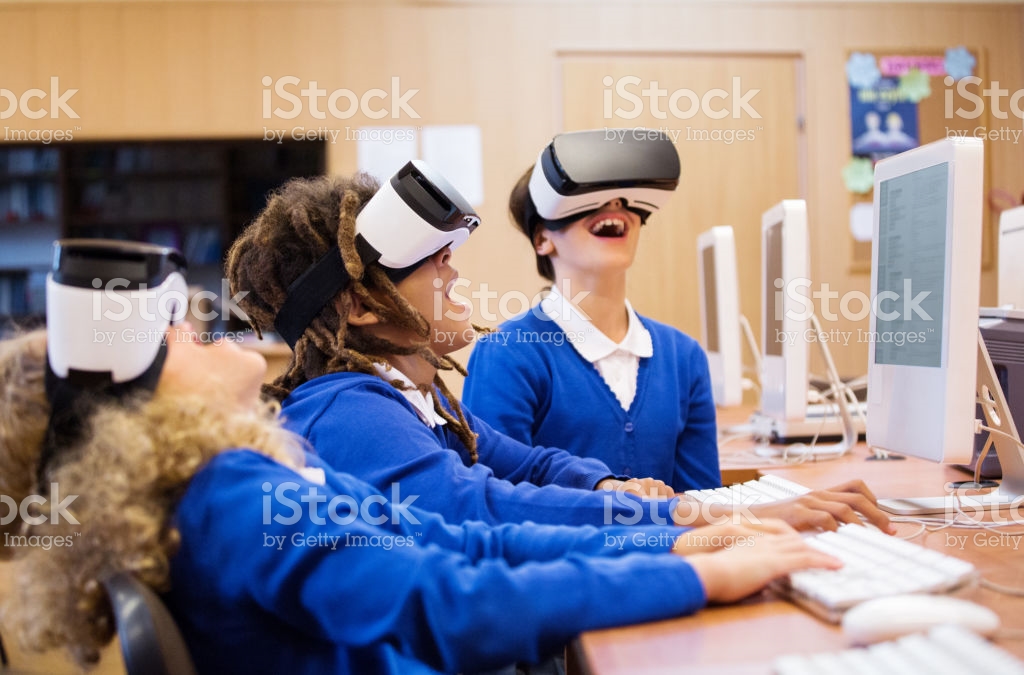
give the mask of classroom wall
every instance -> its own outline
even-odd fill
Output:
[[[466,2],[402,3],[267,2],[0,4],[0,80],[12,90],[42,87],[56,74],[64,87],[75,86],[75,139],[228,136],[260,136],[267,121],[261,118],[261,77],[293,75],[330,89],[389,89],[392,76],[400,76],[402,89],[420,89],[411,102],[422,119],[396,121],[405,124],[473,123],[482,127],[485,181],[484,226],[459,258],[461,272],[476,283],[485,279],[497,293],[518,289],[532,294],[541,288],[527,244],[508,222],[504,204],[511,184],[561,124],[561,92],[555,55],[576,50],[656,53],[801,54],[805,65],[806,148],[804,160],[815,283],[828,282],[833,289],[868,291],[869,276],[850,269],[852,243],[848,233],[849,196],[839,175],[849,156],[848,94],[842,70],[850,49],[929,50],[962,44],[985,52],[988,76],[1012,91],[1024,85],[1021,6],[1006,4],[691,2]],[[343,132],[341,140],[329,146],[329,169],[347,173],[356,167],[355,143],[344,140],[344,127],[386,122],[357,116],[346,122],[314,120],[306,114],[294,120],[270,120],[271,127],[328,125]],[[1024,177],[1021,146],[989,142],[990,185],[1020,193]],[[854,344],[835,353],[843,373],[853,376],[866,370],[866,344]],[[994,301],[995,268],[983,272],[983,301]],[[26,128],[52,126],[51,119],[2,121]],[[688,333],[699,334],[698,316],[675,322]],[[685,176],[687,154],[685,144],[680,147]],[[833,326],[847,331],[853,326],[841,321]],[[745,298],[759,290],[745,287]],[[69,127],[65,118],[55,128]]]

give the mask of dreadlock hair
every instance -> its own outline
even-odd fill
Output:
[[[436,354],[430,347],[430,322],[403,297],[378,263],[364,264],[356,249],[356,214],[380,187],[376,180],[363,173],[348,179],[334,176],[291,180],[271,194],[265,208],[235,241],[227,256],[227,272],[232,293],[249,292],[239,302],[257,335],[273,328],[274,322],[288,295],[287,290],[296,279],[337,245],[351,282],[337,297],[322,308],[296,343],[286,372],[264,388],[265,395],[283,401],[298,385],[333,372],[355,372],[377,375],[374,364],[386,364],[388,355],[419,355],[438,370],[454,370],[465,377],[467,371],[454,359]],[[438,372],[433,383],[447,401],[454,415],[441,404],[440,396],[433,396],[435,409],[468,450],[472,463],[478,460],[476,438],[456,397],[452,395]],[[346,323],[353,302],[349,290],[384,323],[407,330],[418,338],[408,346],[399,345]],[[409,389],[399,381],[384,379],[397,389]]]

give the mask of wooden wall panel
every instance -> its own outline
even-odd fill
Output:
[[[391,76],[400,76],[403,88],[420,89],[411,102],[422,118],[397,120],[404,124],[473,123],[482,126],[486,201],[481,209],[485,225],[459,256],[459,267],[475,286],[485,281],[497,293],[519,289],[533,295],[542,285],[534,273],[530,253],[506,219],[506,194],[517,176],[561,124],[557,53],[577,51],[751,54],[801,54],[806,70],[806,181],[815,283],[828,282],[833,289],[868,291],[868,277],[849,271],[852,242],[846,231],[849,200],[839,173],[849,156],[848,97],[842,66],[850,49],[933,50],[960,44],[984,50],[990,78],[1013,90],[1023,86],[1021,40],[1024,25],[1020,6],[971,4],[612,2],[583,6],[574,4],[468,2],[427,4],[300,2],[0,4],[0,73],[9,89],[45,85],[53,73],[80,90],[74,100],[78,138],[260,136],[267,121],[261,118],[261,77],[293,75],[331,89],[389,88]],[[990,185],[1019,193],[1024,179],[1021,145],[989,143]],[[339,129],[378,122],[358,115],[349,120],[316,120],[306,114],[295,120],[271,120],[269,126],[326,125]],[[329,147],[329,166],[344,173],[355,169],[355,143],[342,141]],[[850,376],[866,369],[866,344],[838,350],[839,369]],[[983,273],[983,300],[994,300],[995,269]],[[14,118],[23,129],[53,124]],[[851,331],[858,326],[840,321],[835,327]]]

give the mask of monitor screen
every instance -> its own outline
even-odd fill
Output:
[[[702,252],[702,258],[704,289],[704,297],[706,333],[706,343],[705,347],[708,352],[720,352],[718,319],[719,315],[717,292],[715,257],[715,246],[706,246]]]
[[[766,271],[764,289],[766,296],[766,302],[764,323],[766,331],[763,337],[766,355],[773,356],[783,356],[784,339],[778,337],[782,334],[784,314],[783,290],[776,287],[776,281],[783,278],[783,247],[782,222],[778,222],[768,228],[765,238],[765,249]]]
[[[876,294],[889,293],[877,303],[874,340],[876,364],[941,368],[946,250],[949,167],[947,162],[879,182],[879,220]]]

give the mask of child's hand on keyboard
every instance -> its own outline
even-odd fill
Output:
[[[865,520],[887,534],[893,534],[895,530],[885,513],[878,508],[876,499],[863,481],[854,480],[825,490],[817,490],[795,498],[749,507],[749,512],[757,518],[780,518],[798,530],[822,529],[835,531],[840,523],[861,524]]]
[[[708,553],[740,547],[749,547],[754,545],[760,537],[770,534],[783,534],[796,532],[792,527],[780,520],[766,520],[761,523],[727,524],[699,527],[688,531],[680,536],[673,547],[672,552],[679,555],[687,556],[699,553]]]
[[[709,604],[734,602],[761,590],[770,582],[794,572],[810,568],[837,569],[843,566],[839,560],[809,546],[797,532],[786,526],[782,532],[756,536],[754,545],[707,553],[697,553],[686,557],[702,581]]]
[[[594,490],[621,490],[631,492],[641,496],[654,498],[661,497],[669,498],[675,495],[674,490],[662,481],[652,478],[635,478],[624,481],[612,478],[608,478],[598,483]]]

